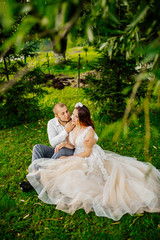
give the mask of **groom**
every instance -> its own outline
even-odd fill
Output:
[[[55,117],[48,122],[47,127],[47,131],[49,140],[51,147],[44,145],[40,144],[36,144],[33,148],[32,157],[32,161],[33,161],[40,158],[51,158],[56,159],[61,157],[62,156],[69,156],[73,155],[74,150],[72,149],[64,148],[60,149],[57,153],[54,153],[55,148],[59,143],[64,142],[70,131],[72,131],[75,126],[74,124],[73,126],[70,116],[70,114],[66,105],[62,103],[57,103],[53,108],[53,110]],[[28,181],[26,181],[20,183],[21,190],[26,192],[31,191],[32,187]]]
[[[65,104],[61,103],[57,103],[53,108],[53,111],[55,116],[56,117],[48,121],[47,128],[48,136],[50,144],[53,147],[45,146],[47,145],[38,144],[33,147],[32,160],[33,161],[40,158],[51,158],[56,159],[62,156],[69,156],[73,155],[73,151],[72,149],[64,148],[60,149],[57,153],[54,154],[55,147],[62,142],[64,142],[70,131],[72,131],[75,126],[76,125],[73,125],[71,120],[70,118],[70,114]]]

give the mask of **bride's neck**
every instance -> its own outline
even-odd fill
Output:
[[[80,125],[76,125],[76,129],[79,130],[87,128],[85,127],[87,126]]]

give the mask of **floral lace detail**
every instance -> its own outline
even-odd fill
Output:
[[[106,156],[103,150],[97,144],[93,146],[92,152],[90,156],[85,158],[85,159],[87,163],[89,168],[88,170],[88,174],[92,173],[94,170],[94,168],[98,166],[103,176],[104,180],[107,180],[108,176],[106,169],[104,167],[104,161],[106,158]],[[85,137],[89,130],[90,129],[93,127],[89,126],[76,138],[75,143],[75,148],[74,155],[78,154],[84,151],[84,141]],[[69,137],[71,143],[73,144],[73,141],[72,132],[70,132]]]
[[[106,156],[101,148],[102,147],[100,147],[97,145],[96,144],[93,148],[92,155],[92,157],[90,157],[92,161],[89,161],[90,166],[89,167],[89,172],[92,172],[94,168],[93,158],[96,159],[96,165],[98,165],[99,169],[100,169],[103,176],[104,180],[107,180],[108,179],[108,175],[106,170],[104,166],[104,161],[106,160]]]
[[[84,151],[84,141],[85,137],[89,130],[89,129],[93,128],[90,126],[86,128],[75,140],[75,148],[74,155],[77,154],[78,154]],[[74,145],[73,137],[72,136],[72,132],[70,132],[69,137],[69,139],[71,143],[72,144]]]

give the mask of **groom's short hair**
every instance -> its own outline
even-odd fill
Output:
[[[58,103],[54,105],[53,110],[54,114],[57,115],[58,113],[58,108],[63,108],[61,107],[67,106],[63,103]]]

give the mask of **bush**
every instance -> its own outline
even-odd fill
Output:
[[[126,103],[126,98],[129,97],[134,83],[135,82],[134,77],[136,73],[135,66],[135,60],[130,60],[126,61],[126,59],[122,56],[114,57],[110,60],[107,55],[103,54],[103,58],[99,58],[99,62],[96,68],[97,72],[97,76],[93,75],[87,76],[86,79],[88,86],[85,90],[85,92],[94,103],[95,107],[100,109],[99,114],[100,119],[105,118],[104,120],[107,121],[116,120],[122,117],[125,109]],[[145,94],[145,90],[144,86],[141,86],[141,92],[138,96],[139,101],[141,95]]]
[[[7,73],[10,79],[10,75],[12,77],[18,70],[19,68],[24,66],[25,65],[22,60],[10,61],[8,59],[7,64]],[[4,66],[4,64],[2,61],[0,64],[0,75],[1,77],[0,82],[1,82],[5,81],[7,77],[6,76],[6,70]]]
[[[24,123],[25,123],[37,120],[38,118],[42,117],[43,113],[39,106],[39,98],[43,96],[43,94],[45,91],[41,89],[40,84],[41,83],[43,82],[44,76],[43,72],[38,68],[37,68],[27,74],[21,79],[11,88],[6,91],[0,99],[0,110],[1,114],[0,129],[10,127]]]

